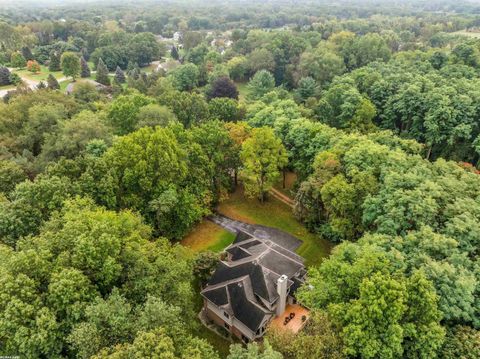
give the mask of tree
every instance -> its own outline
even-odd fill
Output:
[[[131,61],[135,62],[141,66],[146,66],[150,64],[153,60],[165,55],[165,49],[164,45],[159,43],[153,34],[148,32],[143,32],[134,35],[130,40],[127,45],[127,50],[128,56]]]
[[[59,52],[53,51],[50,54],[49,67],[49,71],[60,71],[61,69],[61,57]]]
[[[6,160],[0,160],[0,190],[3,194],[7,194],[13,190],[17,184],[23,181],[27,178],[25,173],[19,165],[14,162]]]
[[[124,135],[134,131],[138,120],[137,116],[141,107],[154,103],[152,99],[135,91],[132,94],[119,96],[112,102],[108,110],[107,119],[114,129],[116,134],[120,135]]]
[[[343,58],[335,53],[328,45],[322,43],[313,50],[307,51],[301,55],[298,69],[301,77],[310,77],[317,81],[322,88],[326,88],[331,82],[334,77],[340,75],[346,71],[346,70]]]
[[[296,95],[299,101],[303,103],[307,101],[307,99],[318,96],[318,86],[315,80],[311,77],[303,77],[299,80],[298,85],[296,91]]]
[[[15,68],[22,68],[26,66],[26,61],[22,54],[19,52],[13,52],[11,56],[10,63],[11,66]]]
[[[271,52],[264,48],[256,49],[251,52],[247,57],[247,64],[250,74],[254,74],[262,70],[268,71],[269,72],[273,72],[275,69],[275,60]]]
[[[10,72],[7,67],[0,66],[0,86],[3,86],[8,85],[11,83],[10,76]]]
[[[66,52],[62,54],[61,59],[61,66],[63,74],[67,77],[71,76],[74,82],[76,78],[80,73],[81,68],[80,67],[80,62],[79,58],[75,53],[71,52]]]
[[[174,86],[180,91],[190,91],[198,85],[199,73],[199,69],[195,64],[189,63],[188,64],[182,65],[176,68],[171,74],[173,81]]]
[[[179,60],[179,54],[176,46],[172,46],[171,51],[170,53],[172,58],[175,60]]]
[[[205,121],[209,118],[209,109],[208,104],[205,99],[201,94],[175,91],[165,92],[159,97],[159,103],[170,108],[176,116],[179,121],[186,127],[189,127],[195,124]]]
[[[299,333],[294,333],[287,330],[270,328],[267,332],[266,337],[275,349],[283,354],[285,358],[306,359],[314,358],[319,359],[341,359],[345,357],[343,343],[337,326],[326,312],[317,310],[312,310],[305,326]]]
[[[49,74],[47,78],[47,84],[49,89],[54,90],[60,89],[60,86],[56,78],[51,74]]]
[[[40,66],[37,61],[33,60],[29,60],[27,63],[27,69],[29,72],[36,73],[40,72],[41,69]]]
[[[219,77],[213,81],[207,95],[209,99],[216,98],[221,98],[223,97],[238,100],[238,90],[235,84],[227,77]]]
[[[480,333],[479,331],[467,326],[454,326],[448,330],[446,339],[443,348],[438,352],[440,353],[439,357],[442,359],[454,359],[458,358],[467,359],[474,359],[480,357]]]
[[[376,245],[375,238],[366,237],[357,243],[345,242],[338,246],[330,258],[322,263],[319,268],[310,272],[308,286],[303,287],[297,298],[311,308],[321,309],[325,308],[334,321],[340,324],[340,333],[344,346],[344,354],[368,358],[394,358],[402,355],[413,358],[430,357],[437,352],[443,341],[444,331],[440,324],[440,317],[437,305],[438,298],[432,285],[420,271],[409,278],[400,270],[404,267],[400,257],[388,253]]]
[[[96,81],[106,86],[110,86],[110,81],[108,69],[105,65],[101,57],[98,62],[96,73]]]
[[[117,84],[122,84],[126,82],[126,78],[124,73],[121,68],[117,66],[115,73],[114,80]]]
[[[57,160],[61,157],[70,158],[74,158],[84,151],[89,143],[95,139],[100,139],[109,144],[111,141],[110,129],[97,115],[90,111],[85,110],[75,115],[71,119],[60,121],[57,129],[54,133],[48,134],[45,138],[45,143],[42,149],[41,158],[46,161],[53,161]]]
[[[227,122],[234,122],[240,119],[241,113],[238,104],[235,100],[229,98],[221,97],[219,98],[213,98],[208,104],[210,116],[213,119],[218,119]]]
[[[148,126],[153,128],[157,126],[166,127],[178,121],[173,112],[165,106],[154,104],[147,104],[139,109],[137,119],[136,129]]]
[[[454,47],[452,51],[453,57],[455,62],[464,64],[473,67],[477,67],[480,62],[480,53],[478,49],[473,45],[464,43],[461,43]]]
[[[80,59],[81,68],[81,72],[80,75],[82,78],[86,78],[90,77],[91,74],[89,66],[87,62],[83,56]]]
[[[247,69],[247,59],[243,56],[238,56],[231,58],[227,63],[227,67],[229,71],[230,78],[234,79],[232,80],[240,81],[245,79],[245,77]]]
[[[242,175],[244,182],[246,194],[250,196],[257,196],[262,203],[264,201],[266,192],[268,192],[278,178],[280,174],[279,170],[283,168],[287,163],[287,153],[282,143],[275,135],[271,128],[261,128],[253,129],[251,137],[243,143],[241,153],[241,158],[243,166]]]
[[[195,259],[194,266],[194,274],[200,281],[201,285],[204,285],[211,277],[213,273],[219,262],[219,258],[218,254],[208,250],[198,253]]]
[[[248,88],[249,92],[247,97],[252,100],[257,100],[267,93],[273,90],[275,86],[275,80],[272,74],[265,70],[259,70],[248,83]]]
[[[29,47],[27,46],[23,46],[21,50],[22,55],[27,61],[30,60],[34,60],[34,57]]]
[[[346,60],[347,67],[351,69],[364,66],[373,61],[387,61],[391,56],[391,51],[386,42],[378,33],[369,33],[362,36],[356,36],[343,50],[344,56]]]
[[[185,143],[180,144],[173,131],[176,127],[165,128],[157,127],[153,129],[149,127],[144,127],[134,132],[118,139],[107,152],[104,157],[109,166],[109,172],[117,185],[115,191],[118,208],[130,208],[140,211],[153,226],[157,233],[164,235],[169,238],[181,238],[192,225],[208,212],[205,203],[205,196],[211,196],[201,185],[204,179],[208,184],[210,180],[200,165],[206,166],[204,155],[198,153],[198,144],[192,151],[193,161],[187,161]],[[187,173],[194,175],[197,186],[194,193],[184,182],[189,180]],[[194,174],[200,169],[202,173],[203,179]]]

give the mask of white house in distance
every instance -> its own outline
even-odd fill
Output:
[[[208,283],[201,293],[204,299],[203,315],[211,322],[223,327],[232,334],[247,343],[262,337],[268,325],[273,321],[279,322],[280,327],[289,324],[299,330],[304,324],[308,310],[296,304],[295,292],[304,281],[306,272],[303,258],[293,252],[300,243],[289,243],[285,247],[271,240],[261,239],[240,231],[234,242],[226,249],[227,259],[220,262]]]

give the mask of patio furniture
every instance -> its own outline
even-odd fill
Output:
[[[295,313],[293,311],[291,314],[290,312],[289,318],[292,319],[295,317]]]
[[[302,319],[301,317],[302,322],[305,322],[307,318],[305,315],[302,315]]]

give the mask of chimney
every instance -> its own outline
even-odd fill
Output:
[[[277,281],[277,292],[279,295],[278,303],[277,301],[276,315],[279,316],[283,314],[285,310],[287,298],[287,290],[288,278],[286,275],[282,275]]]

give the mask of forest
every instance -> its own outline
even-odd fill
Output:
[[[0,2],[0,357],[107,359],[247,359],[408,358],[477,359],[480,355],[480,3],[466,1],[362,0],[203,1],[49,1]],[[246,345],[211,334],[198,320],[200,291],[233,239],[205,219],[215,212],[276,227],[298,236],[304,243],[299,253],[307,260],[308,280],[298,291],[298,301],[312,312],[310,320],[298,335],[270,328],[261,342]]]

